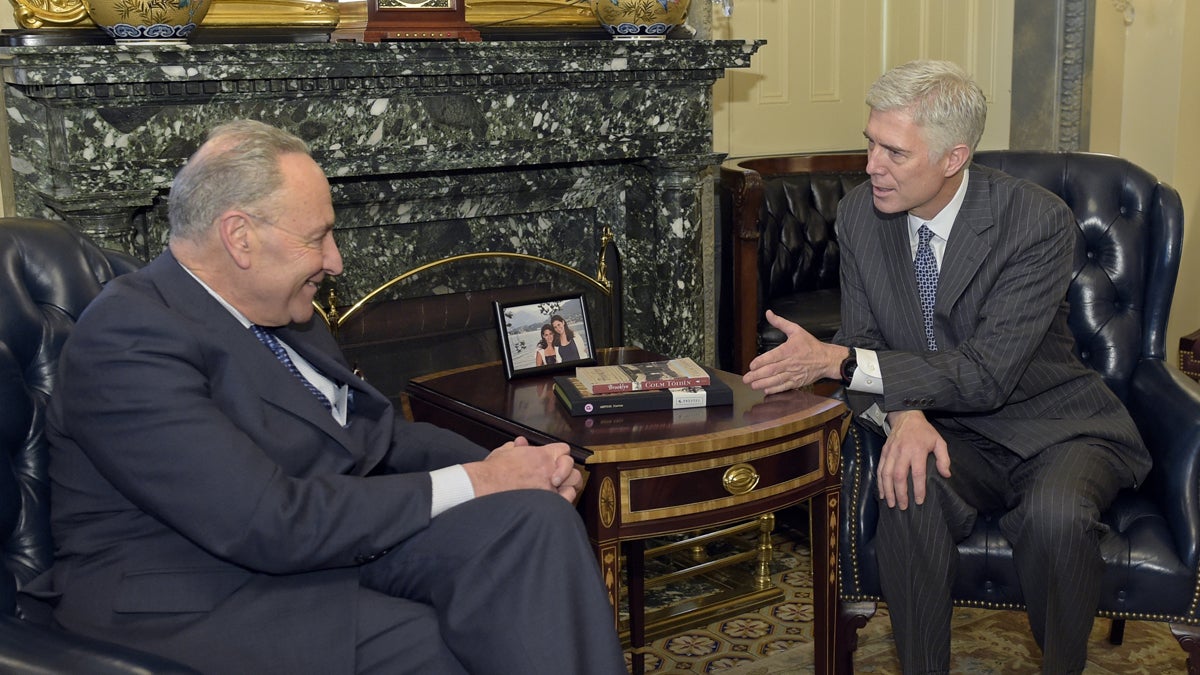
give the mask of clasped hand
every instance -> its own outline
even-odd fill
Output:
[[[798,325],[767,310],[766,316],[767,321],[786,335],[785,343],[755,358],[749,365],[749,369],[742,380],[756,390],[762,390],[768,395],[808,385],[824,377],[836,378],[841,362],[848,353],[847,348],[822,342]]]
[[[567,444],[561,442],[538,446],[531,445],[526,438],[520,436],[492,451],[484,460],[463,465],[470,478],[477,497],[497,492],[520,489],[537,489],[554,491],[569,501],[574,501],[582,482],[582,474],[575,466]]]

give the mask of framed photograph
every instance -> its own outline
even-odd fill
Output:
[[[594,352],[583,294],[512,303],[494,302],[506,375],[510,379],[521,376],[562,370],[595,363]]]

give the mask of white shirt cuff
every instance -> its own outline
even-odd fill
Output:
[[[879,395],[883,395],[883,382],[877,353],[873,350],[854,348],[856,354],[857,368],[849,386],[854,391]]]
[[[453,507],[470,500],[475,497],[473,486],[467,473],[461,465],[453,465],[430,472],[432,488],[431,511],[430,517],[433,518]]]

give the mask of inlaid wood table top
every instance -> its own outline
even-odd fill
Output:
[[[806,391],[797,390],[765,397],[742,383],[740,375],[716,370],[715,374],[734,390],[734,404],[690,409],[617,413],[589,416],[571,416],[555,398],[552,376],[546,375],[505,380],[503,365],[498,361],[416,378],[409,385],[408,394],[432,402],[449,402],[456,412],[475,421],[526,436],[537,442],[563,441],[575,446],[576,459],[587,464],[635,459],[641,460],[676,457],[742,446],[796,432],[842,416],[845,412],[841,402]],[[597,362],[603,365],[642,362],[662,357],[637,348],[600,350]]]

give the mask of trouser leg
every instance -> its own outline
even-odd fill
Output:
[[[432,607],[406,599],[393,597],[377,591],[360,587],[358,591],[355,664],[355,674],[360,675],[400,675],[407,673],[422,675],[433,673],[440,675],[467,675],[467,672],[442,639],[437,616]]]
[[[1129,473],[1107,447],[1076,441],[1049,447],[1017,468],[1012,475],[1018,502],[1000,521],[1001,530],[1013,545],[1014,557],[1029,615],[1032,632],[1043,651],[1043,673],[1080,673],[1086,664],[1087,644],[1100,596],[1103,573],[1100,539],[1106,529],[1099,521],[1100,513],[1109,506],[1119,489],[1131,481]]]
[[[612,620],[612,613],[582,523],[571,505],[555,494],[542,491],[509,491],[472,500],[435,517],[428,528],[362,569],[363,586],[427,604],[435,610],[442,638],[468,672],[475,674],[562,674],[581,673],[607,675],[625,672],[624,659]]]
[[[907,674],[948,672],[949,665],[950,625],[952,613],[950,582],[956,571],[958,556],[954,540],[942,512],[944,490],[933,486],[931,480],[924,505],[910,503],[908,509],[891,508],[881,499],[876,545],[882,591],[888,606],[895,641],[903,672]]]
[[[928,457],[925,504],[917,505],[911,499],[907,509],[891,508],[881,499],[876,545],[882,591],[887,603],[901,665],[906,674],[948,672],[950,655],[950,626],[953,609],[950,592],[958,565],[957,542],[966,537],[973,528],[978,508],[990,508],[1002,503],[1006,456],[1004,451],[982,450],[971,442],[970,436],[939,429],[949,448],[951,459],[951,478],[947,479],[938,474],[933,454]],[[910,478],[909,495],[914,494]]]

